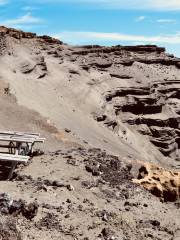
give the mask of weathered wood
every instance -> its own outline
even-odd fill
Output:
[[[43,142],[47,139],[43,138],[39,138],[27,137],[22,136],[24,137],[18,136],[10,136],[12,137],[8,136],[0,136],[0,141],[6,141],[13,142],[17,142],[30,143],[37,142],[41,143],[39,142]]]
[[[2,154],[1,152],[0,157],[0,161],[4,161],[17,162],[17,163],[20,162],[26,162],[24,163],[29,162],[27,161],[31,158],[28,156],[17,155],[9,154],[4,154],[4,153]]]
[[[0,153],[0,157],[4,156],[7,157],[11,156],[13,158],[29,158],[29,156],[13,155],[13,154]]]
[[[23,135],[9,134],[0,134],[0,138],[5,138],[3,137],[8,138],[23,138],[36,139],[40,139],[38,138],[42,139],[41,138],[40,136],[30,135]]]
[[[36,136],[40,137],[40,134],[38,133],[31,133],[23,132],[9,131],[0,131],[0,136],[1,134],[16,135],[23,135],[32,136]]]
[[[12,178],[13,174],[15,168],[18,163],[27,163],[30,158],[31,157],[27,156],[28,154],[32,153],[32,148],[35,143],[41,143],[45,141],[46,139],[40,137],[40,134],[36,133],[28,133],[12,131],[0,131],[0,143],[1,141],[0,147],[5,148],[9,148],[9,152],[12,154],[0,153],[0,161],[11,162],[12,166],[9,173],[8,178],[9,181]],[[4,142],[8,142],[8,144],[6,145],[2,143]]]
[[[40,134],[36,133],[28,133],[12,131],[1,131],[0,134],[0,142],[9,142],[9,151],[11,154],[17,152],[17,153],[19,152],[20,154],[20,150],[23,149],[22,144],[24,143],[28,145],[29,143],[31,146],[35,143],[43,143],[45,140],[45,138],[40,138]],[[28,153],[26,150],[25,152],[28,154]],[[16,151],[17,149],[18,151],[18,152]]]
[[[12,176],[13,178],[13,173],[16,167],[17,163],[12,162],[12,165],[8,175],[8,180],[11,180]]]

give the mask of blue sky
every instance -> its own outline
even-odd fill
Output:
[[[166,47],[168,52],[173,53],[180,57],[180,0],[94,0],[0,0],[0,24],[28,31],[35,32],[39,34],[47,34],[59,38],[65,42],[71,44],[90,44],[113,45],[121,44],[124,45],[151,44],[155,44]]]

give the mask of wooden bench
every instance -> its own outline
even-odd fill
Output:
[[[27,163],[30,158],[28,155],[32,155],[32,149],[35,143],[43,143],[46,139],[40,137],[40,134],[36,133],[19,132],[13,131],[0,131],[0,147],[2,150],[6,148],[10,149],[9,150],[9,154],[8,154],[4,152],[5,150],[0,153],[0,161],[11,162],[12,166],[9,174],[8,179],[12,179],[13,172],[18,162],[19,163]]]
[[[8,177],[8,181],[9,180],[12,178],[13,174],[15,168],[18,163],[27,163],[29,161],[30,157],[28,156],[15,155],[11,154],[4,154],[4,153],[2,154],[1,152],[0,157],[0,162],[2,161],[7,162],[11,162],[12,164]]]
[[[40,137],[40,134],[36,133],[25,133],[21,132],[5,131],[0,131],[0,147],[3,148],[9,148],[9,153],[12,154],[27,155],[32,153],[32,149],[35,143],[43,143],[46,139]],[[4,142],[8,142],[9,143],[5,145]]]

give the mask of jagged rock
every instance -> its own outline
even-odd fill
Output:
[[[74,74],[80,75],[79,74],[78,70],[72,69],[71,70],[70,68],[69,73]]]
[[[90,66],[89,65],[81,65],[82,69],[86,70],[87,72],[90,68]]]
[[[70,184],[68,186],[67,184],[67,189],[70,191],[74,191],[74,186]]]
[[[85,166],[86,170],[86,171],[91,172],[93,176],[99,176],[101,174],[99,170],[99,164],[95,163],[94,162],[94,166],[93,163]]]
[[[114,232],[109,228],[104,228],[101,233],[104,239],[107,240],[115,240]]]
[[[90,65],[95,66],[99,68],[108,68],[112,66],[112,62],[110,62],[102,59],[100,60],[99,60],[95,62],[94,62]]]
[[[174,59],[170,58],[134,58],[134,61],[147,64],[160,64],[169,66],[172,65],[179,66],[180,60],[179,58],[172,58]]]
[[[44,78],[45,77],[47,73],[43,73],[39,75],[38,79]]]
[[[35,65],[28,61],[25,61],[21,63],[20,68],[21,72],[25,74],[31,73],[35,68]]]
[[[13,202],[11,198],[8,194],[4,193],[1,193],[0,196],[0,212],[6,214],[10,213],[9,212],[9,209],[10,207]]]
[[[47,64],[46,66],[45,58],[42,56],[38,57],[36,60],[37,64],[36,65],[40,67],[42,71],[47,71]]]
[[[112,77],[123,79],[130,79],[133,77],[131,76],[123,74],[113,73],[112,73],[109,75]]]
[[[119,61],[118,60],[118,64],[121,64],[125,66],[132,66],[134,62],[134,60],[128,59],[123,59]]]
[[[9,195],[5,193],[1,193],[0,196],[0,212],[3,214],[12,214],[17,215],[21,214],[28,219],[33,219],[37,214],[38,209],[38,205],[37,202],[29,203],[31,204],[26,204],[26,202],[21,199],[19,200],[13,200]]]
[[[97,122],[101,122],[106,120],[107,116],[105,115],[101,112],[95,112],[97,113],[92,113],[94,118]]]
[[[8,35],[17,39],[26,38],[35,38],[36,36],[36,34],[34,33],[29,32],[25,32],[11,28],[7,28],[3,26],[0,27],[0,32],[1,36]]]
[[[28,32],[24,32],[20,30],[18,30],[11,28],[7,28],[3,26],[1,26],[0,29],[0,35],[3,36],[8,35],[12,37],[17,39],[28,38],[36,38],[44,41],[45,42],[52,44],[62,44],[62,41],[59,40],[51,37],[49,36],[43,35],[45,36],[38,36],[34,33]]]
[[[44,36],[39,36],[37,37],[43,40],[48,43],[53,44],[62,44],[63,42],[59,40],[46,35],[42,35]]]
[[[150,93],[150,89],[146,87],[137,88],[133,87],[128,87],[130,88],[123,87],[125,88],[117,88],[116,90],[110,91],[105,94],[106,101],[111,101],[113,98],[118,97],[123,97],[129,95],[146,95]]]
[[[67,128],[63,129],[66,131],[64,132],[71,133],[71,130]]]
[[[142,164],[140,168],[139,167],[139,172],[137,178],[132,181],[142,186],[146,189],[148,190],[154,195],[164,200],[165,201],[170,201],[172,202],[177,200],[180,196],[179,190],[180,186],[180,172],[176,171],[167,170],[157,165],[152,164],[148,163],[140,163]]]
[[[24,206],[23,211],[23,217],[24,215],[27,219],[31,220],[37,215],[38,209],[39,206],[37,202],[32,202],[34,203],[31,203],[27,205]]]
[[[61,182],[57,180],[53,181],[52,185],[56,187],[65,187],[66,185]]]
[[[158,47],[154,45],[136,46],[122,46],[118,45],[113,47],[106,47],[96,46],[97,45],[87,48],[86,46],[84,47],[79,47],[80,50],[72,52],[74,53],[72,54],[79,55],[86,55],[90,53],[113,53],[117,52],[121,54],[122,51],[135,52],[144,52],[142,53],[148,52],[146,53],[153,52],[161,53],[165,52],[165,48]]]

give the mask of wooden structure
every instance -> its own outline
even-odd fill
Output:
[[[12,179],[13,172],[18,162],[19,163],[27,163],[30,158],[30,155],[32,155],[33,147],[35,143],[43,143],[45,140],[45,138],[41,138],[39,133],[34,133],[16,132],[14,131],[0,131],[0,149],[8,149],[8,152],[3,152],[3,150],[0,154],[0,161],[7,162],[11,162],[12,166],[9,174],[8,179]]]

